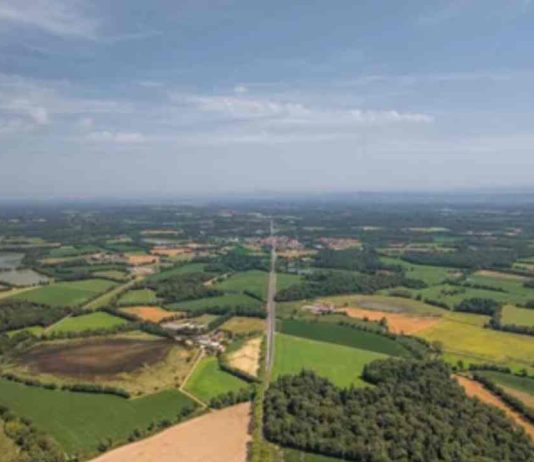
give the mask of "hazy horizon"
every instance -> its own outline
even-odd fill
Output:
[[[531,188],[534,165],[532,86],[534,62],[524,58],[532,54],[534,6],[530,0],[476,0],[469,2],[456,0],[389,2],[382,1],[294,2],[247,2],[240,0],[153,1],[149,4],[137,0],[31,0],[0,4],[0,198],[52,198],[157,197],[277,194],[376,192],[514,191]]]

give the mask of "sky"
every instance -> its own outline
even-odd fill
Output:
[[[534,0],[269,0],[0,0],[0,197],[177,197],[188,195],[260,194],[264,192],[394,191],[521,188],[533,186],[534,156]]]

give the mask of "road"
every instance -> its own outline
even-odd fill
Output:
[[[276,244],[273,239],[271,250],[271,254],[270,269],[268,287],[267,303],[266,307],[267,311],[267,333],[266,365],[267,379],[271,378],[270,377],[274,360],[275,348],[275,336],[276,314],[276,305],[275,301],[276,289]],[[272,238],[274,235],[274,223],[271,221],[270,229]]]

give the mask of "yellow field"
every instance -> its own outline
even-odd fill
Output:
[[[229,333],[238,335],[241,334],[247,334],[253,332],[261,332],[265,330],[265,320],[256,318],[246,317],[233,317],[222,325],[220,329]]]

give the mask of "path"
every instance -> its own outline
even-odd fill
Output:
[[[266,307],[267,311],[267,329],[266,370],[267,381],[268,379],[269,381],[274,361],[275,328],[276,324],[276,305],[275,301],[276,289],[276,243],[272,239],[271,255],[269,279],[268,288],[267,303]],[[270,228],[271,237],[274,237],[274,225],[271,219]]]
[[[193,365],[185,378],[182,383],[179,389],[181,392],[199,404],[204,408],[208,407],[206,403],[201,400],[184,389],[187,383],[193,373],[204,356],[204,350],[201,348],[197,357]]]

